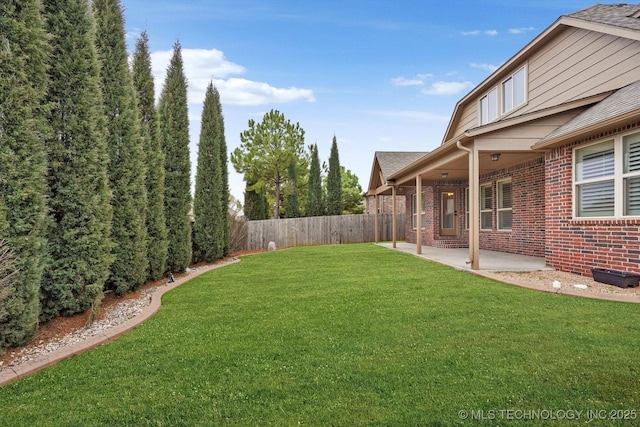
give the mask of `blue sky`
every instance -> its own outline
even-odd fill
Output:
[[[144,29],[149,35],[156,89],[156,95],[160,93],[174,42],[180,40],[189,88],[190,144],[193,177],[195,172],[202,105],[207,84],[212,80],[220,92],[229,151],[239,146],[241,133],[251,118],[259,122],[270,109],[278,109],[293,123],[298,122],[305,131],[305,144],[318,143],[321,161],[327,161],[333,136],[337,137],[341,164],[358,176],[364,190],[368,186],[374,151],[430,151],[440,144],[456,102],[562,15],[591,6],[596,1],[564,0],[517,1],[507,0],[453,0],[447,1],[411,0],[122,0],[129,50]],[[243,201],[244,182],[229,164],[231,194]]]

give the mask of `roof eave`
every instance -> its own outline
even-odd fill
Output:
[[[617,116],[613,118],[596,123],[569,133],[564,134],[533,145],[531,150],[547,150],[567,143],[567,141],[579,139],[595,132],[599,132],[604,128],[614,128],[634,120],[640,119],[640,108],[639,108]]]

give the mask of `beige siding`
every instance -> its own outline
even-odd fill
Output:
[[[640,42],[583,30],[571,28],[560,34],[558,38],[533,55],[529,60],[529,97],[528,104],[516,112],[517,115],[550,107],[622,87],[640,79]]]
[[[517,126],[504,129],[474,138],[479,142],[487,141],[498,142],[503,142],[505,151],[509,150],[509,143],[513,141],[519,141],[528,140],[531,146],[560,126],[564,124],[579,114],[584,109],[582,109],[546,117]],[[479,146],[482,150],[482,145]]]
[[[522,62],[511,67],[510,73],[526,63],[528,92],[526,104],[499,118],[502,119],[515,117],[613,90],[623,87],[640,79],[640,42],[587,30],[570,27],[559,33],[552,39],[523,59]],[[478,111],[478,101],[486,92],[460,106],[447,138],[465,131],[479,126]],[[500,86],[502,79],[496,79],[494,86],[486,87],[487,91],[493,87]],[[510,74],[506,73],[502,78],[507,78]]]

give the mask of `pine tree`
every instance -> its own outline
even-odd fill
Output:
[[[299,196],[298,187],[297,166],[296,162],[292,162],[288,169],[289,187],[285,205],[286,218],[295,218],[300,217]]]
[[[159,104],[160,130],[162,145],[165,157],[165,196],[164,200],[168,239],[167,270],[179,272],[185,271],[191,259],[191,236],[189,211],[191,207],[190,179],[189,135],[187,100],[187,85],[183,67],[180,45],[177,41],[174,45],[173,55],[168,67],[166,77]]]
[[[320,167],[317,144],[310,145],[311,159],[309,177],[309,190],[306,208],[306,216],[310,217],[313,216],[322,216],[325,212],[323,201],[322,181]]]
[[[327,181],[327,215],[338,215],[342,214],[343,206],[342,194],[341,171],[336,137],[334,135],[330,154]]]
[[[47,78],[46,69],[49,51],[39,0],[4,0],[0,5],[0,39],[2,43],[0,50],[0,149],[0,198],[4,227],[0,226],[0,238],[7,239],[7,247],[15,256],[12,295],[5,306],[5,316],[0,316],[0,353],[4,347],[24,344],[36,332],[39,310],[39,290],[46,254],[45,226],[46,210],[45,196],[46,190],[46,159],[44,139],[46,131],[46,110],[44,102]]]
[[[41,320],[45,321],[59,315],[69,315],[83,311],[100,301],[112,259],[110,241],[112,214],[107,174],[108,158],[104,129],[103,106],[99,83],[98,64],[94,42],[93,20],[84,0],[44,0],[44,15],[53,42],[50,60],[47,100],[53,107],[47,119],[53,131],[46,141],[48,161],[48,192],[50,227],[48,233],[48,246],[50,261],[45,272],[41,288]]]
[[[161,145],[158,124],[158,115],[154,102],[154,84],[153,80],[147,33],[143,32],[137,42],[133,60],[133,80],[137,95],[139,121],[145,154],[145,162],[147,166],[146,184],[147,200],[146,218],[147,236],[147,256],[149,264],[148,280],[159,280],[166,270],[167,250],[167,236],[164,206],[164,187],[165,183],[164,156]]]
[[[112,239],[115,245],[113,250],[114,260],[111,266],[107,286],[121,296],[143,284],[147,276],[148,264],[146,246],[146,197],[145,182],[146,170],[142,140],[138,126],[137,106],[131,74],[128,67],[124,35],[123,18],[119,0],[93,0],[93,10],[96,22],[96,43],[100,69],[100,78],[106,119],[107,143],[110,159],[108,175],[112,196],[111,204],[113,210]]]
[[[195,218],[193,238],[194,242],[194,260],[198,261],[211,262],[223,257],[224,239],[223,223],[227,221],[226,206],[222,198],[222,169],[220,151],[221,141],[224,137],[224,132],[220,128],[221,122],[219,104],[219,94],[210,82],[206,92],[201,121],[201,129],[198,150],[198,159],[194,203],[194,214]]]
[[[266,196],[263,192],[254,188],[255,184],[247,181],[244,196],[244,211],[245,217],[249,220],[262,220],[269,219],[269,208]]]

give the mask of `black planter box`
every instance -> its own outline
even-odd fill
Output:
[[[623,288],[638,286],[640,279],[640,274],[635,273],[612,270],[596,268],[592,268],[593,279],[598,282],[614,285]]]

